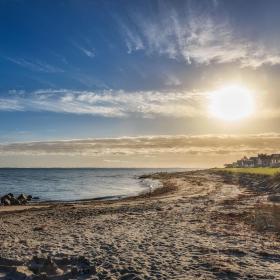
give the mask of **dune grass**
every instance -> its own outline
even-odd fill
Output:
[[[280,168],[261,167],[260,167],[256,168],[225,168],[221,169],[221,170],[234,173],[240,173],[253,174],[268,175],[272,176],[277,174],[280,173]]]

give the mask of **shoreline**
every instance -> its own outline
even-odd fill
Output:
[[[148,197],[152,197],[160,194],[167,191],[166,187],[161,183],[159,179],[151,179],[158,182],[158,187],[151,189],[151,187],[145,187],[145,189],[137,194],[133,195],[118,195],[98,197],[90,198],[86,199],[68,200],[45,200],[47,201],[42,200],[32,201],[24,205],[20,205],[0,206],[0,215],[2,211],[6,213],[11,212],[28,210],[33,208],[37,209],[43,207],[41,208],[56,206],[62,206],[79,204],[104,203],[109,203],[109,204],[114,202],[121,201],[141,199]],[[150,178],[152,178],[154,174],[149,174],[140,175],[137,179],[140,180]],[[163,172],[158,172],[155,174],[159,174]]]
[[[101,196],[97,196],[73,199],[47,199],[41,198],[40,194],[36,194],[35,199],[33,199],[26,204],[16,205],[12,204],[12,205],[0,205],[0,212],[2,207],[3,206],[7,207],[16,206],[18,207],[23,206],[31,206],[35,205],[35,206],[52,204],[83,203],[98,201],[115,201],[125,199],[132,197],[132,198],[142,196],[146,193],[151,193],[151,183],[145,182],[145,178],[147,178],[155,172],[145,173],[144,174],[144,170],[150,171],[150,168],[142,169],[143,173],[135,176],[135,184],[139,186],[142,190],[135,190],[134,193],[128,194],[105,195]],[[159,182],[159,180],[150,180],[158,183],[153,186],[153,189],[162,187]],[[15,197],[16,197],[22,193],[26,194],[22,190],[14,193]],[[130,169],[133,170],[137,170],[137,168],[113,168],[116,169],[122,169],[126,170]],[[9,192],[8,190],[1,195],[4,196]],[[95,168],[79,168],[82,169],[97,169]],[[155,171],[157,173],[165,172],[167,171]],[[160,170],[160,168],[153,168],[156,170]],[[106,169],[111,170],[111,167]],[[166,170],[166,167],[161,169]],[[105,168],[98,168],[103,170]],[[185,170],[184,167],[180,169]],[[17,169],[23,169],[22,167]],[[53,169],[52,167],[47,169]],[[73,169],[71,168],[65,168],[68,169]],[[36,169],[41,169],[40,167]],[[173,168],[169,169],[172,170]],[[33,195],[32,193],[29,194]],[[6,169],[8,168],[3,168]],[[53,168],[56,169],[58,168]]]
[[[39,200],[41,199],[31,201],[24,205],[14,205],[6,206],[0,205],[0,212],[5,208],[28,208],[34,206],[38,207],[40,206],[53,205],[76,204],[86,203],[99,202],[111,202],[118,201],[123,200],[121,201],[140,198],[144,198],[147,196],[154,196],[164,191],[160,189],[165,189],[165,185],[164,187],[161,181],[158,179],[153,178],[155,174],[164,174],[169,172],[155,172],[157,173],[145,174],[141,175],[136,178],[138,180],[143,180],[138,183],[142,184],[144,179],[149,179],[157,183],[158,186],[154,188],[148,187],[143,187],[143,190],[137,194],[127,195],[112,195],[89,198],[70,200]],[[188,170],[184,172],[189,172]]]
[[[243,279],[276,279],[280,272],[280,256],[279,252],[280,240],[277,225],[278,215],[275,211],[280,208],[277,203],[272,207],[267,200],[267,192],[258,192],[249,186],[241,185],[225,176],[213,173],[211,170],[169,173],[155,173],[147,176],[151,179],[159,179],[163,185],[152,193],[111,201],[92,201],[64,204],[54,204],[43,207],[1,213],[0,234],[0,275],[12,279],[127,279],[153,280],[186,279],[226,279],[230,278]],[[275,224],[271,222],[275,214]]]
[[[232,173],[222,170],[218,170],[210,168],[212,169],[202,169],[185,171],[171,172],[157,172],[149,174],[144,174],[137,177],[138,180],[149,179],[158,182],[159,186],[151,190],[151,189],[147,187],[139,193],[134,195],[119,195],[99,197],[85,199],[69,200],[52,200],[40,201],[40,200],[32,202],[32,201],[25,205],[0,206],[0,213],[3,211],[7,213],[9,209],[13,209],[13,211],[25,209],[53,206],[81,205],[84,204],[110,204],[120,202],[139,200],[149,198],[155,198],[164,194],[171,192],[177,191],[178,189],[175,185],[166,184],[166,180],[172,177],[182,174],[194,174],[203,172],[216,174],[221,175],[226,183],[239,184],[244,186],[242,187],[249,187],[254,188],[255,191],[260,191],[269,192],[269,188],[267,185],[265,190],[261,188],[263,184],[269,182],[272,177],[268,175],[262,174],[238,173]],[[280,192],[280,180],[278,187],[275,191]],[[260,187],[256,182],[261,181]]]

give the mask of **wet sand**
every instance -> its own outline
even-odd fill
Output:
[[[267,201],[267,194],[265,190],[261,192],[231,179],[227,176],[209,171],[198,171],[167,174],[155,174],[150,177],[160,180],[164,186],[153,193],[117,201],[93,201],[71,204],[58,204],[17,207],[0,207],[0,279],[146,279],[280,279],[280,269],[279,234],[275,225],[260,219],[271,206],[277,214],[278,205]]]

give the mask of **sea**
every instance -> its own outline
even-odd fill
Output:
[[[159,172],[170,172],[183,171],[188,169],[150,169],[98,168],[0,168],[0,196],[9,193],[16,195],[23,193],[35,197],[39,201],[71,201],[91,199],[116,199],[140,194],[160,186],[160,182],[148,179],[139,179],[139,176]]]

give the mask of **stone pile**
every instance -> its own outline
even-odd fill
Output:
[[[32,200],[32,196],[30,195],[21,194],[17,197],[13,195],[15,194],[10,193],[1,197],[0,202],[0,206],[20,205],[24,205],[28,203],[28,202]]]

